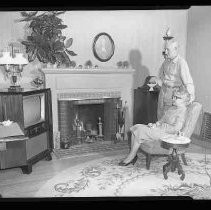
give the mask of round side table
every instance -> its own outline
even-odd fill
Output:
[[[188,147],[191,141],[189,138],[182,136],[178,136],[174,135],[176,136],[171,136],[161,139],[161,147],[165,148],[166,149],[172,149],[172,153],[168,155],[168,161],[163,167],[163,171],[164,179],[168,179],[167,173],[170,171],[173,172],[177,169],[178,170],[178,174],[181,175],[180,179],[183,180],[184,180],[185,176],[182,166],[180,163],[180,161],[178,151],[179,149],[183,149]]]

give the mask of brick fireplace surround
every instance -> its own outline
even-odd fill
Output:
[[[123,104],[127,101],[127,110],[125,122],[125,131],[127,132],[133,121],[133,74],[134,70],[132,69],[102,68],[104,69],[66,69],[46,68],[42,70],[45,76],[45,87],[51,89],[52,97],[53,126],[54,144],[54,148],[60,148],[60,138],[58,126],[58,100],[75,100],[100,99],[121,97]]]

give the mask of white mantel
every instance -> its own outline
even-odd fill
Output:
[[[45,68],[41,70],[46,74],[130,74],[135,71],[132,69],[124,69],[114,68],[116,69],[109,68],[105,68],[101,69],[97,68],[88,68],[84,69],[68,68],[70,69],[64,68],[58,68],[60,69],[54,68]]]
[[[54,137],[58,134],[58,102],[60,94],[75,93],[106,93],[113,93],[119,92],[124,104],[125,101],[127,101],[127,106],[128,110],[126,118],[126,132],[132,124],[133,120],[133,75],[134,69],[118,69],[114,68],[98,69],[100,68],[95,69],[91,68],[92,69],[64,69],[46,68],[41,70],[45,73],[45,87],[51,89],[52,97],[53,123],[53,127]]]

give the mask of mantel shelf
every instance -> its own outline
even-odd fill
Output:
[[[134,73],[135,70],[133,69],[110,69],[112,68],[106,69],[99,69],[101,68],[95,69],[97,68],[86,69],[64,68],[45,68],[41,70],[46,74],[130,74]]]

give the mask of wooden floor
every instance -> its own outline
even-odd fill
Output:
[[[33,197],[40,187],[48,180],[53,177],[57,174],[66,169],[72,166],[82,163],[88,162],[88,161],[104,157],[116,154],[121,153],[121,151],[112,151],[101,154],[93,155],[80,157],[80,158],[76,157],[74,158],[58,160],[53,154],[53,159],[50,161],[42,160],[33,165],[33,170],[31,174],[27,175],[28,174],[22,174],[21,168],[16,168],[10,169],[0,170],[0,194],[5,198],[28,198]],[[187,151],[195,153],[200,153],[204,154],[205,151],[204,148],[195,144],[191,144]],[[211,154],[211,149],[206,149],[206,153]]]

